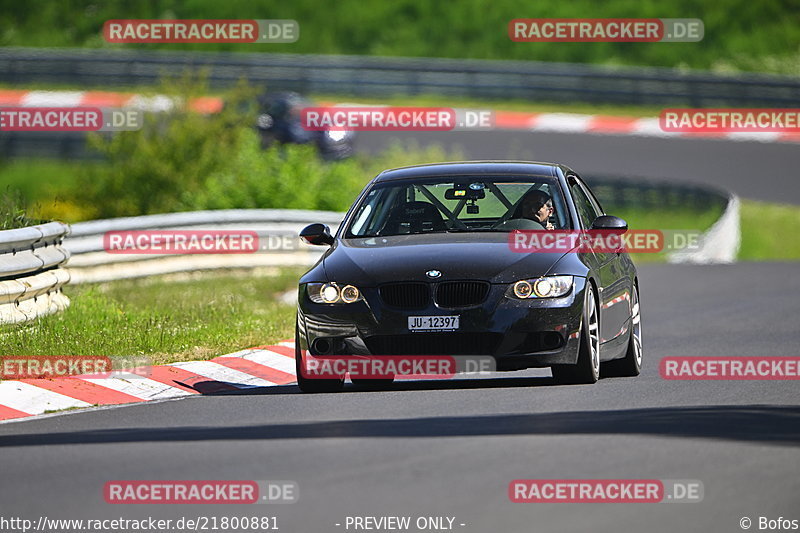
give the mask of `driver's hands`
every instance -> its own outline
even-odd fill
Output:
[[[548,221],[547,226],[546,224],[546,229],[549,230],[554,230],[555,228],[555,227],[552,223]]]

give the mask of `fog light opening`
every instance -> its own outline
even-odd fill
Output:
[[[548,332],[543,335],[543,343],[544,347],[548,350],[555,349],[561,346],[562,342],[562,338],[560,334],[556,332]]]
[[[317,355],[327,355],[332,352],[333,344],[330,339],[324,338],[318,338],[313,341],[312,346],[313,351]]]

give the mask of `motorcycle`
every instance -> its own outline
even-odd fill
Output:
[[[264,94],[259,99],[260,113],[255,124],[260,136],[262,149],[267,149],[275,143],[282,144],[315,144],[320,155],[325,161],[346,159],[354,154],[353,143],[355,135],[354,131],[334,130],[311,131],[303,128],[300,120],[302,108],[314,106],[311,102],[296,93],[278,93],[276,94]]]

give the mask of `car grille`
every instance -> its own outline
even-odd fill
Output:
[[[474,306],[483,303],[487,296],[489,291],[489,284],[481,281],[453,281],[439,283],[436,289],[436,301],[439,306],[449,308]]]
[[[389,306],[406,309],[418,309],[425,308],[428,304],[430,300],[430,293],[428,285],[424,283],[395,283],[381,286],[379,292],[382,299]]]
[[[374,355],[492,355],[502,339],[502,335],[493,333],[463,333],[447,332],[445,333],[422,333],[402,335],[380,335],[366,338],[365,342],[370,352]]]

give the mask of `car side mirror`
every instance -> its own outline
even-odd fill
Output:
[[[627,223],[625,220],[615,216],[609,215],[601,215],[593,221],[591,229],[596,230],[618,230],[627,231],[628,227]]]
[[[331,234],[328,226],[320,223],[316,223],[307,226],[300,232],[299,237],[305,242],[311,245],[331,245],[334,243],[334,239]]]

